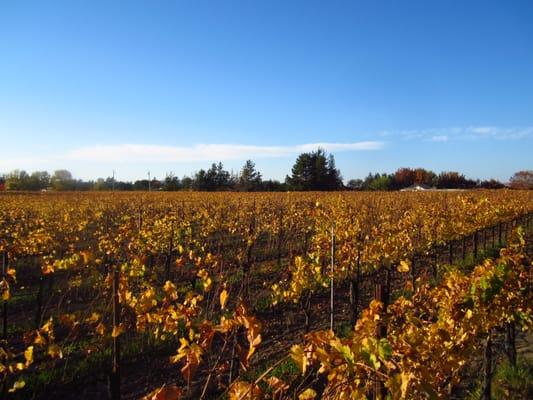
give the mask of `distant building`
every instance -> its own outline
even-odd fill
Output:
[[[420,183],[416,183],[408,187],[401,189],[401,191],[422,191],[433,190],[433,188],[427,185]]]

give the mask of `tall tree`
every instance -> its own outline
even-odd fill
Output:
[[[51,177],[47,171],[35,171],[30,175],[30,179],[29,185],[31,186],[27,189],[30,190],[40,190],[45,189],[50,185],[50,181]]]
[[[481,188],[488,189],[501,189],[505,187],[505,185],[499,181],[495,179],[491,179],[489,180],[484,180],[479,183],[479,187]]]
[[[361,179],[352,179],[348,181],[347,186],[349,189],[354,190],[362,190],[363,186],[363,180]]]
[[[533,189],[533,170],[526,170],[522,171],[517,171],[510,179],[510,187],[517,189]]]
[[[255,191],[261,189],[262,177],[260,172],[256,170],[255,164],[252,160],[247,160],[241,170],[240,174],[238,178],[238,189],[242,191]]]
[[[394,173],[393,180],[393,184],[394,188],[399,189],[405,188],[410,186],[414,184],[424,184],[430,186],[434,186],[434,181],[436,176],[434,172],[421,168],[412,169],[410,168],[400,168]]]
[[[410,168],[399,168],[394,174],[394,186],[399,189],[405,188],[410,186],[415,183],[415,172]]]
[[[379,191],[387,191],[393,189],[393,175],[385,173],[381,174],[377,172],[375,175],[369,174],[365,180],[362,187],[366,190]]]
[[[61,169],[63,170],[56,170],[51,178],[51,186],[56,190],[72,190],[74,187],[74,181],[71,173],[67,170]]]
[[[176,176],[172,173],[168,173],[165,178],[163,182],[163,190],[168,191],[175,191],[180,189],[181,187],[181,183],[178,177]]]
[[[393,186],[394,180],[394,175],[390,174],[382,173],[384,174],[377,173],[373,174],[369,173],[367,177],[364,180],[361,187],[364,190],[383,191],[388,190],[392,190],[394,185]]]
[[[286,182],[292,190],[337,190],[342,188],[342,178],[340,172],[336,167],[333,155],[327,155],[325,151],[319,148],[316,152],[304,153],[299,155],[292,169],[292,175],[286,177]]]
[[[219,163],[213,163],[210,168],[206,171],[202,169],[195,174],[193,182],[193,188],[196,190],[204,191],[227,190],[231,188],[234,182],[230,173],[224,169],[223,165],[220,161]]]
[[[181,184],[183,189],[189,190],[193,188],[193,178],[192,178],[188,176],[184,176],[181,180]]]
[[[220,161],[216,166],[214,170],[214,174],[215,190],[226,190],[230,188],[232,183],[231,178],[231,173],[224,169],[223,165]],[[212,168],[216,165],[213,164]]]
[[[192,184],[193,189],[196,190],[200,191],[205,190],[209,190],[210,184],[206,171],[203,169],[201,169],[195,173],[194,176]]]
[[[478,183],[474,180],[468,179],[462,174],[455,172],[442,172],[437,176],[436,181],[438,188],[451,188],[455,189],[457,188],[466,189],[475,187]]]
[[[335,190],[343,188],[343,183],[341,174],[339,169],[336,168],[335,160],[333,154],[330,154],[328,158],[327,167],[327,190]]]
[[[5,182],[5,186],[7,190],[28,190],[28,186],[30,178],[30,175],[26,171],[22,170],[14,170],[6,175]]]
[[[414,183],[416,183],[428,185],[433,186],[435,182],[436,176],[436,175],[433,171],[424,169],[425,168],[417,168],[413,171],[414,175]]]

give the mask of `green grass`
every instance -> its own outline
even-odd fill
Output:
[[[269,309],[272,304],[272,300],[270,296],[262,296],[257,299],[257,300],[255,304],[255,311],[261,312],[262,311]]]
[[[533,399],[533,362],[523,362],[519,363],[515,366],[511,365],[506,361],[497,367],[493,377],[491,394],[491,398],[495,400],[505,399],[522,400],[526,400]],[[480,379],[473,390],[469,392],[465,398],[467,400],[480,400],[482,392],[482,384]]]
[[[26,383],[25,388],[17,392],[9,398],[18,399],[30,398],[32,393],[45,393],[47,387],[67,385],[80,380],[104,380],[110,369],[111,361],[111,344],[99,347],[97,350],[77,359],[76,354],[83,353],[91,344],[87,341],[79,341],[66,345],[62,348],[65,358],[58,362],[49,362],[41,363],[21,374],[19,378],[23,379]],[[172,354],[179,346],[176,338],[170,335],[163,341],[146,340],[145,335],[140,334],[132,337],[123,336],[121,351],[123,363],[138,362],[135,358],[143,355],[157,353]]]
[[[351,335],[354,330],[354,327],[348,322],[343,322],[339,323],[336,329],[336,334],[341,338],[346,338]]]
[[[533,399],[533,363],[520,363],[516,366],[512,366],[507,362],[498,367],[495,374],[492,395],[493,399]]]

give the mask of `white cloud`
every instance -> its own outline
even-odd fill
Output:
[[[432,136],[430,139],[430,141],[437,142],[444,142],[448,141],[449,137],[446,135],[435,135],[437,136]]]
[[[178,146],[147,145],[139,144],[103,145],[90,146],[71,150],[67,155],[67,159],[72,160],[103,162],[179,162],[241,160],[247,159],[284,157],[321,148],[330,152],[378,150],[384,147],[384,142],[374,141],[365,141],[352,143],[313,143],[290,146],[268,146],[217,144],[200,144],[188,147]]]
[[[484,139],[509,140],[517,140],[527,138],[533,136],[533,127],[529,126],[523,127],[512,127],[508,128],[492,126],[470,126],[466,127],[453,127],[428,129],[388,131],[380,134],[387,137],[395,136],[405,140],[418,140],[438,142],[444,142],[454,140],[480,140]]]
[[[479,126],[481,127],[473,127],[467,128],[467,130],[469,129],[472,133],[482,135],[491,135],[499,129],[500,128],[494,127],[488,127],[490,126],[485,127]]]
[[[0,168],[5,169],[15,169],[19,168],[22,169],[26,169],[34,167],[39,168],[39,166],[48,163],[52,161],[52,159],[48,157],[17,157],[13,158],[6,158],[0,159]]]
[[[490,137],[501,140],[513,140],[525,138],[533,135],[533,127],[510,128],[492,127],[472,127],[466,129],[465,135],[470,135],[471,138]]]

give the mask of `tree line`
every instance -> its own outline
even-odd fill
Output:
[[[487,180],[476,180],[470,179],[458,172],[444,171],[437,175],[433,171],[422,168],[410,169],[412,168],[400,168],[393,174],[381,173],[370,174],[364,179],[353,179],[348,182],[347,187],[354,190],[399,190],[416,185],[426,188],[449,189],[471,189],[475,188],[500,189],[506,187],[503,183],[495,179]]]
[[[168,173],[164,179],[144,179],[131,182],[118,181],[111,177],[88,181],[76,180],[68,170],[58,170],[51,174],[46,171],[36,171],[30,174],[23,170],[16,170],[4,175],[0,175],[0,189],[19,191],[37,191],[44,190],[67,191],[87,191],[91,190],[102,191],[143,191],[150,190],[173,191],[185,190],[208,191],[312,191],[358,190],[381,191],[399,190],[417,185],[429,188],[448,189],[462,189],[483,188],[498,189],[506,186],[495,179],[481,181],[470,179],[458,172],[445,171],[438,174],[423,168],[401,168],[393,173],[371,173],[363,179],[350,179],[345,186],[341,173],[336,166],[334,156],[320,149],[316,151],[303,153],[298,156],[291,170],[283,182],[276,180],[264,180],[253,161],[247,160],[238,173],[226,170],[221,162],[212,164],[207,170],[201,169],[190,176],[185,176],[181,179],[172,173]],[[514,188],[533,189],[533,171],[519,171],[510,178],[510,186]]]

